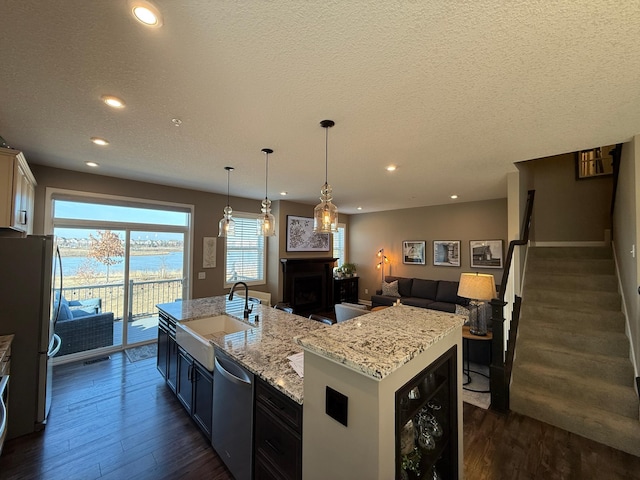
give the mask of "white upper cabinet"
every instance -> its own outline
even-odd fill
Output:
[[[36,181],[28,165],[22,152],[10,149],[0,148],[0,228],[4,229],[8,228],[29,234],[33,232],[33,218]]]

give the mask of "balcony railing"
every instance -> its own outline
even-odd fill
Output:
[[[156,304],[171,302],[183,297],[183,279],[173,279],[171,280],[157,280],[137,282],[132,280],[128,283],[129,304],[126,309],[129,321],[142,317],[157,314]],[[115,283],[107,284],[67,287],[62,289],[63,295],[67,300],[85,300],[91,298],[102,298],[102,312],[114,312],[114,320],[122,320],[122,314],[124,310],[124,283]]]

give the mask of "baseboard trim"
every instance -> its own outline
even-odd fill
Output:
[[[625,333],[629,341],[629,359],[633,368],[637,380],[639,373],[638,366],[636,363],[636,353],[634,347],[634,343],[631,339],[633,338],[631,330],[624,289],[621,280],[620,271],[618,261],[616,246],[615,242],[612,242],[613,257],[616,276],[618,284],[618,292],[621,297],[621,310],[625,319]],[[640,397],[640,387],[638,387],[637,392]]]

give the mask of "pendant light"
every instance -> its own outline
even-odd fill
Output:
[[[321,190],[320,203],[314,208],[314,226],[313,231],[316,233],[328,233],[337,232],[338,228],[338,209],[332,202],[332,189],[328,182],[328,129],[334,126],[335,122],[331,120],[324,120],[319,123],[325,130],[325,182]]]
[[[227,190],[227,204],[224,210],[224,214],[222,218],[219,223],[219,237],[226,237],[235,235],[235,223],[232,217],[232,209],[229,204],[229,185],[230,173],[235,168],[226,166],[228,167],[224,167],[227,172],[228,181]]]
[[[269,154],[273,153],[273,150],[268,148],[264,148],[261,150],[265,155],[265,197],[262,202],[261,215],[257,220],[257,232],[259,236],[275,236],[275,216],[270,212],[271,202],[268,198],[267,192],[268,178],[268,166]]]

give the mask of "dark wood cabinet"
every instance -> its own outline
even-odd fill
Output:
[[[261,380],[256,380],[255,403],[254,464],[254,480],[274,479],[293,480],[302,478],[302,406],[298,404],[285,395]]]
[[[193,420],[198,424],[201,429],[210,440],[211,436],[213,407],[213,374],[207,370],[195,360],[192,374],[193,386],[192,415]]]
[[[176,396],[185,409],[191,414],[193,392],[192,375],[193,359],[186,351],[179,347],[178,351]]]
[[[194,421],[208,438],[211,439],[212,418],[213,406],[213,374],[207,370],[195,360],[182,348],[178,347],[178,358],[176,392],[177,398]]]
[[[167,385],[190,415],[193,420],[208,438],[211,438],[213,399],[213,373],[207,370],[190,356],[186,351],[179,347],[175,339],[175,321],[163,312],[159,312],[157,368],[165,379]]]
[[[167,329],[159,322],[158,329],[157,361],[157,367],[162,376],[167,380],[168,356],[168,350],[169,338]]]
[[[175,393],[176,391],[178,356],[178,346],[175,339],[175,321],[162,312],[159,313],[158,331],[157,367],[162,376],[164,377],[170,389]]]
[[[411,480],[421,478],[458,478],[458,457],[457,362],[457,349],[455,345],[397,391],[395,400],[396,406],[395,420],[396,426],[396,478]]]
[[[347,277],[343,278],[333,278],[333,286],[334,304],[345,302],[352,303],[358,303],[358,281],[359,277]]]

